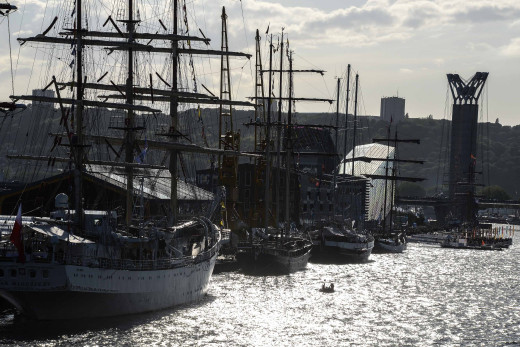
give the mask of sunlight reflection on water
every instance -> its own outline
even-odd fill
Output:
[[[240,345],[246,346],[377,345],[489,345],[520,344],[520,322],[518,265],[520,257],[519,238],[510,249],[500,252],[459,250],[412,244],[404,254],[373,254],[370,262],[363,264],[322,264],[310,263],[307,270],[288,276],[254,277],[235,272],[218,274],[213,277],[210,293],[202,302],[170,310],[141,315],[83,322],[26,322],[14,320],[12,314],[5,312],[0,316],[0,343],[10,345],[58,344],[93,345]],[[324,281],[335,283],[336,293],[321,293],[319,289]]]

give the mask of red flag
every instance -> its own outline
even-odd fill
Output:
[[[22,206],[20,203],[17,214],[11,235],[10,236],[10,240],[15,246],[17,248],[19,257],[18,258],[21,263],[25,262],[25,258],[24,251],[22,236],[22,216],[21,214],[22,210]]]

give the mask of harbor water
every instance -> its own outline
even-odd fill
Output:
[[[168,310],[141,315],[83,321],[36,322],[15,318],[12,310],[4,310],[0,316],[0,345],[142,346],[146,345],[183,346],[191,345],[254,346],[319,346],[452,345],[520,345],[520,280],[518,275],[520,259],[520,237],[516,236],[512,248],[502,251],[457,250],[410,243],[404,254],[373,254],[367,264],[334,264],[310,263],[306,271],[284,276],[255,277],[237,272],[214,274],[209,293],[202,302]],[[323,293],[319,291],[323,282],[334,282],[336,291],[332,293]]]

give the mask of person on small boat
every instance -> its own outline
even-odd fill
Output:
[[[333,292],[334,290],[334,284],[332,283],[330,283],[329,287],[328,285],[327,287],[325,283],[324,284],[323,282],[321,291],[326,292]]]

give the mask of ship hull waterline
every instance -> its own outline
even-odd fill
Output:
[[[271,274],[288,274],[304,270],[306,269],[311,253],[311,247],[304,253],[298,256],[289,256],[276,254],[262,253],[255,255],[251,250],[239,253],[235,256],[240,267],[243,271],[248,273]]]
[[[7,275],[16,267],[19,275],[15,278],[4,278],[0,296],[15,306],[18,312],[27,317],[39,320],[55,320],[118,316],[156,311],[201,300],[207,293],[216,258],[216,253],[210,258],[190,266],[163,270],[139,271],[106,269],[81,266],[50,264],[38,264],[33,268],[49,272],[48,280],[36,277],[22,279],[19,274],[20,264],[2,264]],[[26,274],[33,270],[32,264],[25,264]],[[10,289],[9,282],[18,289]]]
[[[314,249],[318,259],[336,260],[356,263],[359,262],[366,262],[368,261],[374,247],[374,242],[358,242],[354,243],[350,242],[334,241],[326,241],[324,242],[320,242]]]
[[[404,242],[397,244],[396,245],[394,240],[378,240],[376,239],[375,243],[374,252],[383,253],[403,253],[407,248],[407,244],[408,243]]]

